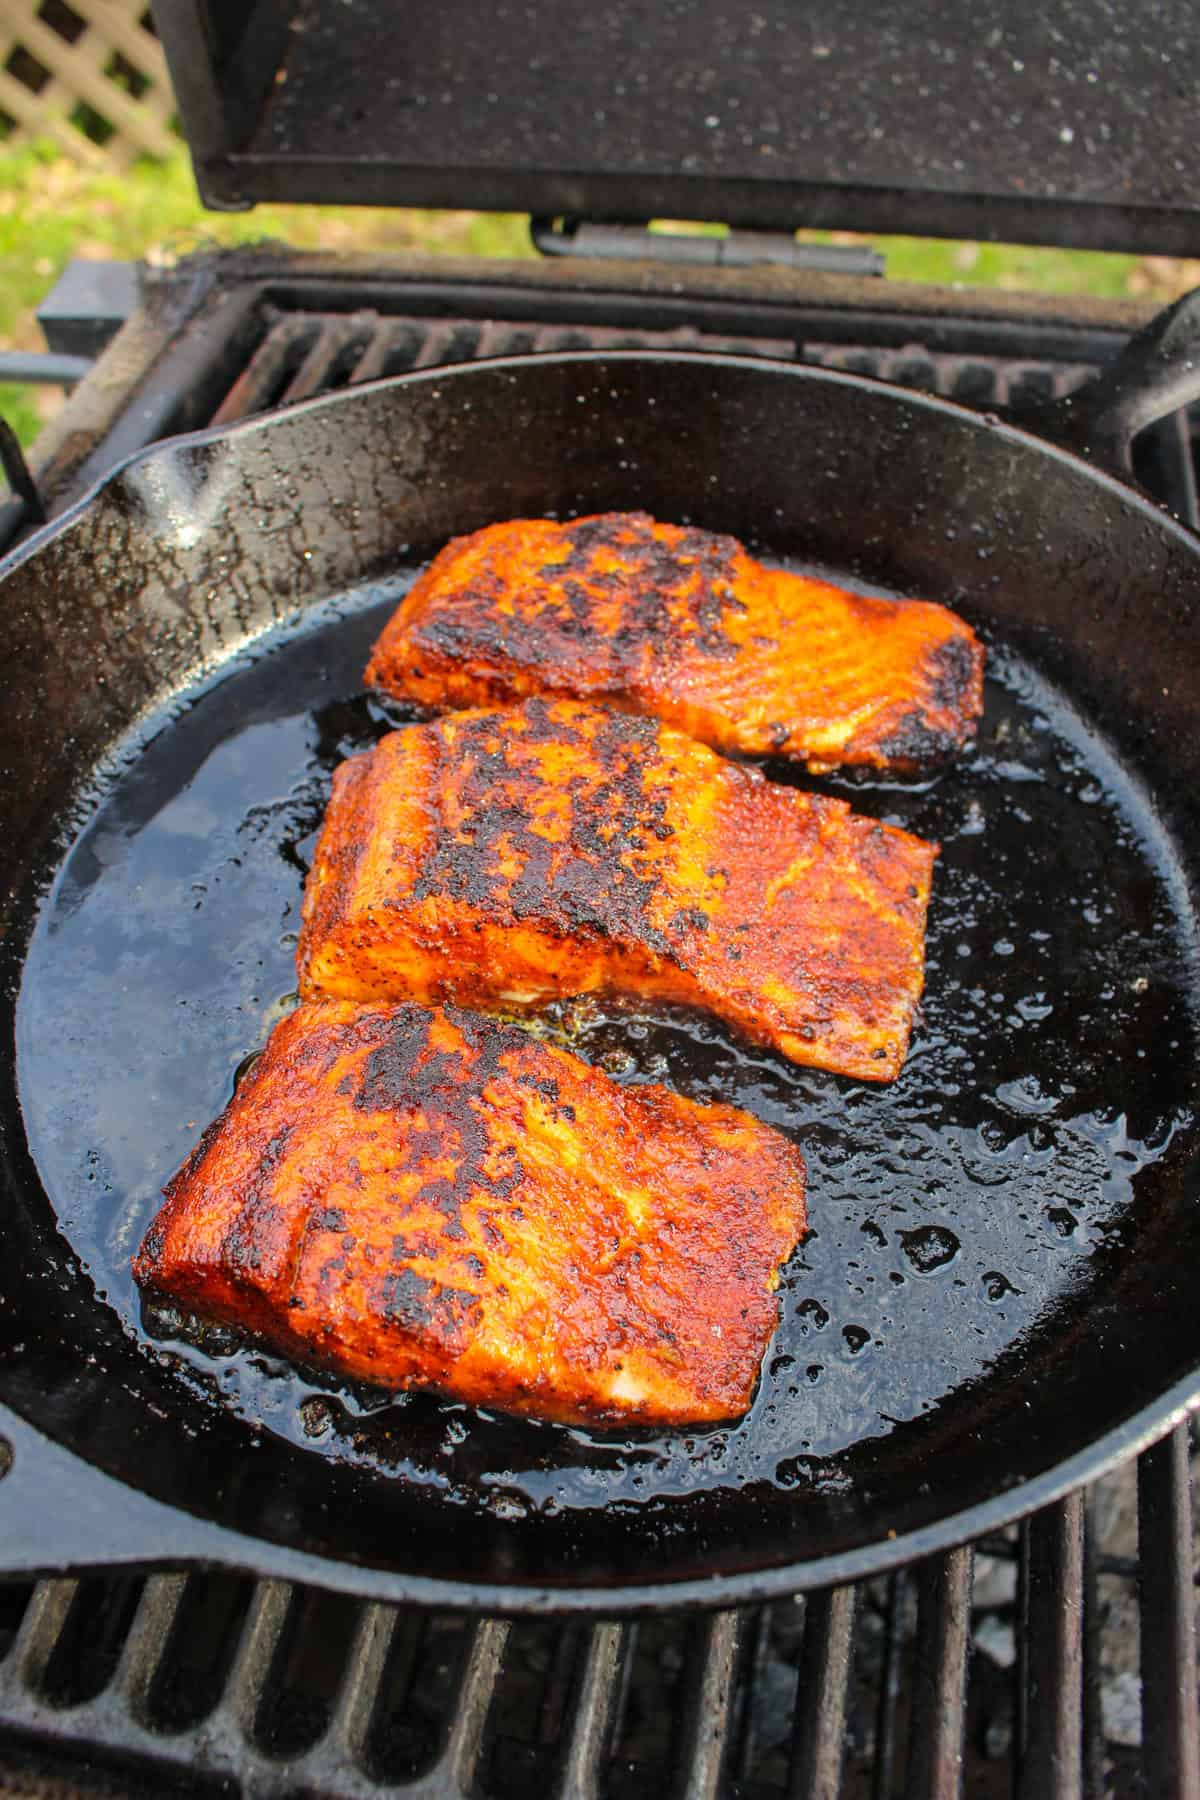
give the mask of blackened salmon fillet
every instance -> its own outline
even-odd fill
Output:
[[[965,621],[939,603],[865,596],[759,563],[732,537],[661,523],[642,513],[611,513],[565,522],[517,518],[451,541],[420,576],[382,632],[366,672],[368,684],[437,709],[486,705],[542,694],[591,698],[665,721],[726,752],[789,757],[817,771],[843,764],[909,772],[944,760],[968,741],[982,708],[983,645]]]
[[[854,813],[844,802],[778,785],[658,722],[579,702],[532,699],[514,709],[468,711],[401,729],[339,767],[305,891],[298,963],[304,997],[446,1000],[494,1011],[533,1008],[556,996],[605,991],[704,1008],[794,1061],[880,1082],[895,1077],[902,1066],[923,981],[925,919],[936,847],[906,832]]]
[[[200,1315],[241,1328],[297,1360],[398,1391],[419,1384],[474,1404],[574,1423],[675,1425],[733,1419],[747,1410],[777,1315],[777,1271],[805,1230],[804,1161],[787,1138],[729,1105],[698,1105],[659,1086],[620,1087],[599,1070],[513,1026],[454,1009],[334,1003],[303,1005],[276,1027],[263,1054],[171,1184],[134,1264],[137,1281]]]

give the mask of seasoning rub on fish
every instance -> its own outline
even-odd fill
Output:
[[[553,997],[600,990],[704,1008],[795,1061],[875,1081],[894,1079],[902,1065],[923,980],[924,923],[936,846],[855,813],[843,802],[775,784],[660,723],[578,702],[531,700],[517,709],[467,711],[402,729],[340,766],[306,888],[298,960],[302,996],[443,1000],[494,1010],[534,1007]]]
[[[562,523],[539,519],[507,520],[450,542],[415,583],[382,633],[367,669],[368,684],[438,709],[509,702],[537,693],[591,698],[666,721],[725,752],[792,757],[815,771],[845,764],[908,772],[943,761],[968,741],[982,708],[983,646],[965,621],[938,603],[864,596],[759,563],[733,537],[657,522],[644,513],[610,513]]]
[[[136,1280],[202,1315],[245,1329],[294,1359],[396,1390],[422,1384],[467,1402],[568,1422],[680,1424],[732,1419],[746,1411],[777,1316],[776,1272],[805,1230],[804,1162],[790,1140],[729,1105],[697,1105],[658,1086],[620,1087],[600,1071],[512,1026],[460,1011],[334,1003],[302,1006],[276,1027],[264,1053],[174,1180],[135,1262]]]

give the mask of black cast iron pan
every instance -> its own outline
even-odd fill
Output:
[[[1200,557],[1195,537],[1121,481],[1042,439],[947,403],[844,374],[716,357],[627,353],[501,361],[365,387],[144,453],[3,565],[0,827],[10,884],[1,952],[16,1055],[5,1058],[0,1283],[0,1558],[9,1573],[115,1564],[218,1562],[384,1597],[527,1610],[720,1603],[846,1580],[955,1542],[1043,1503],[1162,1433],[1200,1394],[1196,893],[1200,880]],[[940,776],[911,783],[829,779],[857,805],[940,839],[924,1016],[903,1078],[886,1090],[799,1071],[687,1016],[570,1011],[563,1026],[618,1075],[737,1100],[800,1138],[810,1159],[813,1235],[786,1271],[780,1327],[752,1413],[738,1428],[622,1440],[340,1387],[137,1300],[127,1266],[164,1181],[229,1093],[234,1072],[288,1002],[299,888],[334,763],[389,722],[358,687],[367,645],[415,567],[449,536],[506,516],[633,507],[739,534],[763,555],[960,606],[990,644],[989,707],[975,748]],[[1116,461],[1130,427],[1195,395],[1196,309],[1186,306],[1161,320],[1099,387],[1045,427]]]

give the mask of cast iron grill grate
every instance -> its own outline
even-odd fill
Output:
[[[288,404],[356,383],[450,363],[491,357],[597,349],[699,350],[813,362],[929,390],[978,406],[1014,408],[1071,391],[1095,371],[1090,361],[1047,363],[1009,354],[988,359],[969,353],[928,352],[918,345],[887,349],[813,341],[798,345],[791,336],[727,334],[685,326],[645,329],[504,319],[443,319],[364,310],[348,313],[268,308],[261,337],[210,420],[222,425],[275,405]]]
[[[350,1601],[280,1582],[203,1572],[0,1585],[0,1769],[75,1791],[370,1795],[392,1789],[416,1797],[660,1795],[924,1797],[1200,1794],[1194,1627],[1196,1603],[1188,1426],[1181,1426],[1137,1462],[1004,1533],[860,1586],[699,1618],[663,1613],[632,1623],[467,1618]],[[1087,351],[1048,363],[1005,343],[1005,355],[717,332],[264,306],[239,371],[208,382],[215,424],[365,380],[472,358],[587,348],[694,348],[822,362],[1012,412],[1075,388],[1094,366]],[[1147,432],[1138,445],[1138,474],[1195,525],[1195,478],[1186,418]]]
[[[173,1778],[196,1777],[244,1794],[515,1796],[745,1795],[951,1796],[956,1795],[1194,1794],[1197,1790],[1193,1571],[1187,1427],[1142,1456],[1137,1475],[1139,1558],[1102,1552],[1096,1514],[1132,1483],[1118,1476],[1044,1511],[1010,1535],[953,1551],[879,1582],[703,1618],[663,1614],[636,1623],[474,1620],[334,1598],[284,1583],[206,1574],[48,1582],[7,1590],[6,1617],[21,1615],[0,1668],[4,1763],[37,1766],[46,1749],[90,1792],[95,1770],[116,1758],[129,1779],[160,1792]],[[1142,1749],[1105,1740],[1103,1583],[1122,1587],[1121,1618],[1140,1600],[1143,1692]],[[980,1619],[1005,1620],[1016,1660],[1006,1669]]]

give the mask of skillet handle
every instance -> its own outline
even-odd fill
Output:
[[[125,1486],[48,1438],[7,1407],[0,1404],[0,1579],[78,1574],[94,1569],[185,1562],[199,1554],[194,1540],[201,1530],[199,1522]]]
[[[1132,472],[1131,446],[1136,434],[1163,417],[1200,398],[1200,288],[1196,288],[1149,321],[1127,344],[1113,363],[1077,392],[1047,405],[1030,424],[1049,438],[1126,480]]]

